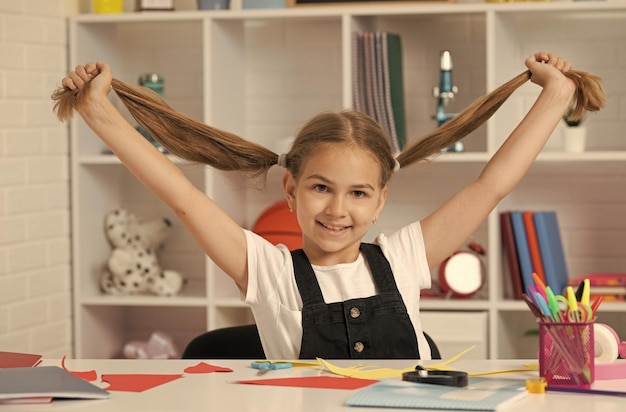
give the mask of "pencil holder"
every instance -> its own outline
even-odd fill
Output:
[[[593,322],[583,323],[571,322],[539,322],[539,356],[540,376],[545,378],[548,386],[566,385],[586,387],[594,382],[594,333]]]

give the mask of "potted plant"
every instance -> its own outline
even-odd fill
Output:
[[[583,125],[584,121],[584,116],[575,119],[571,117],[572,111],[570,108],[563,116],[563,119],[567,126],[564,130],[564,148],[565,152],[578,153],[584,152],[585,148],[586,134],[586,127]]]

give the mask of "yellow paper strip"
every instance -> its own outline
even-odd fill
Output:
[[[401,377],[404,372],[410,372],[415,370],[414,366],[404,369],[380,368],[369,366],[360,366],[342,367],[333,364],[321,358],[316,359],[322,365],[330,372],[340,376],[365,379],[380,379]],[[519,369],[515,369],[475,372],[467,372],[471,376],[482,376],[518,372],[538,371],[538,365],[523,365],[524,367]],[[474,345],[449,359],[439,363],[423,366],[429,370],[454,370],[449,365],[457,360],[466,353],[474,348]]]
[[[367,379],[380,379],[401,377],[404,372],[410,372],[415,370],[414,366],[404,369],[381,368],[371,365],[358,365],[346,367],[342,367],[333,364],[321,358],[318,358],[314,361],[286,361],[292,363],[292,367],[323,367],[329,372],[340,376]],[[471,376],[483,376],[519,372],[539,371],[538,364],[528,364],[519,369],[512,369],[477,372],[467,372]],[[431,364],[423,367],[429,370],[454,370],[449,365],[457,360],[476,346],[473,346],[466,349],[447,360],[435,364]],[[283,360],[272,360],[269,362],[286,362]]]

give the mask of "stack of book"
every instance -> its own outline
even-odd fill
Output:
[[[509,273],[514,299],[522,299],[522,293],[528,294],[527,286],[535,284],[531,274],[536,273],[545,285],[549,286],[555,294],[562,294],[568,283],[568,274],[556,211],[507,211],[500,214],[502,242]]]
[[[355,110],[365,113],[372,117],[386,130],[392,150],[396,153],[400,152],[406,143],[406,132],[401,40],[399,35],[385,32],[353,32],[352,41],[352,57],[353,105]]]
[[[611,301],[621,302],[626,301],[626,273],[592,273],[579,277],[570,279],[568,285],[576,289],[584,279],[589,279],[590,300],[594,300],[601,296],[604,302]]]

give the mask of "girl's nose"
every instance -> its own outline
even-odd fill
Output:
[[[333,196],[330,200],[327,206],[326,210],[326,214],[330,216],[334,216],[336,217],[345,215],[345,203],[344,199],[340,196]]]

